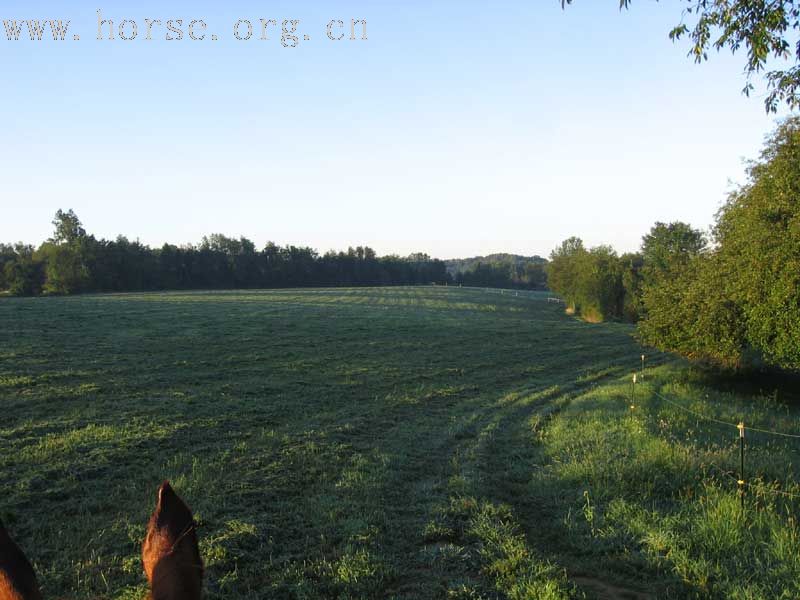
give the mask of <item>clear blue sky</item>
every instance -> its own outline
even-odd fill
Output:
[[[765,114],[761,97],[741,97],[743,57],[722,53],[699,67],[686,57],[687,45],[670,43],[666,34],[680,17],[680,3],[641,1],[622,14],[615,0],[581,0],[563,12],[558,0],[435,1],[123,2],[43,2],[11,0],[0,7],[0,19],[66,18],[82,40],[61,42],[0,41],[2,140],[0,155],[1,240],[39,243],[51,234],[51,219],[57,208],[74,208],[89,231],[100,237],[126,236],[153,245],[198,242],[205,233],[244,235],[261,247],[267,240],[331,249],[366,243],[382,254],[421,251],[443,258],[503,251],[545,255],[566,236],[579,235],[588,244],[610,243],[621,251],[633,250],[654,221],[685,220],[699,227],[709,226],[732,181],[743,181],[743,158],[754,158],[776,118]],[[300,31],[312,38],[295,49],[282,48],[278,40],[235,41],[232,26],[239,18],[300,18]],[[144,19],[203,19],[219,40],[167,42],[156,28],[153,41],[144,40]],[[138,40],[97,42],[96,8],[116,23],[126,18],[138,21]],[[324,28],[331,19],[366,18],[369,41],[327,41]]]

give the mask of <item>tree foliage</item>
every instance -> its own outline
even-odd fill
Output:
[[[555,249],[551,252],[549,265],[547,270],[548,286],[551,290],[563,296],[568,305],[569,312],[577,312],[577,290],[578,264],[580,259],[586,251],[581,239],[573,236],[565,240]]]
[[[691,259],[703,251],[707,246],[706,236],[699,230],[693,228],[687,223],[677,221],[667,224],[658,221],[643,238],[641,250],[642,258],[642,284],[646,286],[667,278],[671,278],[685,269]]]
[[[638,336],[644,343],[666,351],[676,353],[698,362],[736,369],[742,364],[743,336],[741,314],[738,306],[731,301],[726,291],[728,277],[716,255],[698,255],[690,258],[681,270],[673,271],[672,276],[663,278],[643,287],[644,317],[638,322]]]
[[[29,296],[41,293],[44,279],[44,265],[37,256],[32,246],[19,243],[12,246],[3,244],[3,272],[2,281],[5,287],[12,295]]]
[[[644,263],[644,259],[641,253],[625,253],[620,258],[621,278],[623,299],[622,302],[622,319],[629,322],[636,322],[643,310],[641,297],[643,281],[642,271]]]
[[[55,229],[53,237],[49,241],[54,244],[75,244],[87,235],[79,219],[71,208],[66,213],[59,209],[56,213],[55,217],[52,223]]]
[[[644,298],[646,317],[639,325],[642,340],[657,347],[710,363],[732,368],[769,366],[787,369],[800,369],[800,117],[785,120],[767,141],[759,159],[749,164],[749,182],[732,193],[717,216],[713,249],[693,256],[673,277],[662,277],[645,287]]]
[[[73,210],[65,212],[59,210],[53,222],[54,235],[36,250],[32,246],[0,244],[0,290],[6,289],[14,295],[65,294],[95,291],[135,291],[173,289],[216,289],[356,285],[445,284],[451,280],[443,262],[419,253],[407,257],[391,256],[378,257],[374,250],[365,246],[350,247],[346,252],[330,251],[321,256],[312,248],[289,245],[282,247],[270,242],[260,252],[248,238],[231,238],[219,233],[204,237],[199,245],[178,246],[166,244],[157,250],[120,236],[113,240],[97,239],[86,232]]]
[[[746,326],[747,344],[761,355],[765,362],[784,367],[800,368],[800,116],[784,122],[768,140],[759,160],[752,162],[748,168],[749,182],[731,195],[718,216],[715,232],[719,256],[730,276],[728,287],[731,299],[741,307]]]
[[[768,111],[776,112],[779,105],[784,104],[793,109],[800,107],[800,0],[683,0],[684,6],[681,22],[670,31],[670,39],[677,40],[687,36],[691,41],[689,55],[698,63],[708,60],[709,50],[713,49],[718,51],[726,48],[735,53],[741,50],[746,54],[745,71],[748,79],[743,91],[747,96],[753,90],[752,75],[764,72],[769,90],[765,100],[765,106]],[[633,0],[620,0],[620,9],[629,7]],[[773,60],[785,62],[785,68],[773,68]],[[574,0],[561,0],[563,8]]]
[[[597,322],[609,319],[621,319],[625,317],[625,309],[624,262],[610,246],[599,246],[587,250],[580,238],[572,237],[566,240],[551,253],[548,269],[548,286],[564,298],[568,307],[568,312],[582,316],[586,321]]]
[[[493,254],[493,255],[445,261],[449,272],[453,276],[455,283],[468,286],[525,289],[545,289],[547,284],[546,268],[547,260],[539,256],[530,257],[511,254]]]
[[[649,308],[645,300],[646,290],[658,283],[675,280],[682,277],[692,260],[706,248],[706,239],[703,233],[682,222],[665,223],[657,222],[643,238],[640,252],[619,255],[609,246],[600,246],[587,250],[580,238],[570,237],[551,253],[548,269],[548,286],[566,300],[569,313],[577,314],[590,321],[612,319],[637,322]]]

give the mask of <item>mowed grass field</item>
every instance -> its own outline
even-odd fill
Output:
[[[748,448],[748,467],[758,476],[742,513],[731,472],[737,465],[737,430],[701,420],[656,398],[655,391],[700,413],[737,421],[745,413],[755,426],[800,432],[800,412],[781,395],[731,394],[677,362],[653,354],[632,411],[629,376],[639,367],[640,350],[626,324],[585,324],[563,314],[563,306],[547,302],[547,294],[417,286],[401,288],[138,294],[0,300],[0,516],[34,563],[46,598],[142,598],[147,589],[138,553],[159,482],[168,478],[197,515],[207,598],[800,598],[800,558],[795,499],[783,494],[800,493],[793,476],[800,446],[793,438],[765,437]]]

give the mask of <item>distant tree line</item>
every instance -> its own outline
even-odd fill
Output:
[[[167,244],[155,249],[121,236],[113,240],[97,239],[86,232],[75,212],[58,210],[54,222],[54,236],[37,248],[24,244],[0,244],[0,287],[15,295],[62,294],[88,292],[111,292],[177,289],[213,289],[330,286],[442,284],[452,282],[444,263],[419,253],[404,257],[394,255],[378,257],[372,248],[359,246],[340,253],[331,251],[321,255],[310,247],[280,246],[270,242],[261,250],[257,250],[253,242],[243,237],[237,239],[215,234],[205,237],[200,245],[178,246]]]
[[[467,286],[483,287],[526,289],[547,289],[547,277],[546,270],[547,260],[538,256],[529,257],[510,254],[494,254],[484,257],[477,257],[465,259],[457,259],[445,261],[449,272],[456,284]]]
[[[608,246],[586,249],[579,238],[569,238],[553,251],[548,269],[549,287],[564,297],[570,311],[592,321],[615,318],[638,322],[638,336],[644,343],[703,363],[726,368],[776,368],[800,371],[800,116],[785,119],[768,139],[759,159],[748,165],[748,182],[731,193],[708,236],[684,223],[657,223],[643,239],[640,252],[619,256]]]

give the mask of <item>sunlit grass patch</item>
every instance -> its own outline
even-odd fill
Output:
[[[684,370],[673,366],[650,370],[634,396],[630,382],[624,380],[597,388],[576,399],[555,418],[540,437],[540,451],[547,464],[531,478],[531,492],[551,502],[560,495],[569,499],[568,506],[555,509],[561,513],[571,553],[594,555],[595,569],[602,571],[610,565],[619,573],[631,568],[661,573],[661,594],[666,597],[768,598],[800,595],[800,565],[795,500],[774,492],[799,490],[795,482],[786,483],[786,471],[796,459],[797,445],[780,438],[778,442],[748,435],[747,493],[743,510],[737,484],[739,461],[738,432],[734,425],[746,414],[749,421],[779,427],[794,412],[784,407],[774,413],[769,405],[684,381]],[[729,427],[697,416],[705,415],[734,424]],[[655,390],[678,404],[670,405],[653,394]]]

